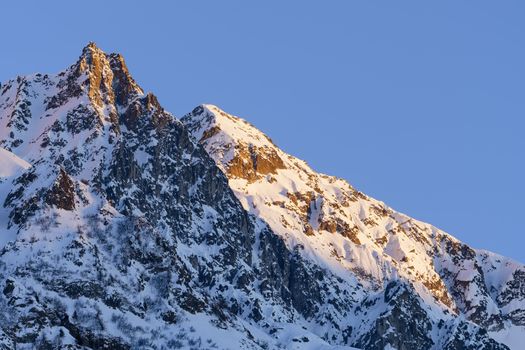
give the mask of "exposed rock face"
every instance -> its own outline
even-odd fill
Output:
[[[275,174],[277,169],[285,168],[282,159],[272,150],[268,151],[254,146],[241,145],[236,147],[235,152],[236,153],[229,165],[227,171],[228,175],[232,177],[243,178],[253,181],[260,178],[265,175],[270,174]]]
[[[486,331],[483,329],[472,330],[471,325],[466,322],[461,322],[460,324],[454,327],[452,336],[444,345],[443,349],[448,350],[458,349],[473,350],[477,349],[490,350],[496,350],[507,349],[509,348],[490,338]]]
[[[495,255],[471,249],[437,229],[404,216],[356,190],[342,180],[315,173],[306,164],[282,152],[266,136],[247,123],[210,106],[199,106],[181,122],[164,110],[154,94],[143,92],[130,75],[121,55],[104,53],[91,42],[75,64],[59,74],[21,77],[0,86],[0,154],[23,165],[2,177],[0,192],[0,349],[248,349],[311,348],[418,349],[507,349],[491,337],[500,328],[523,325],[523,267]],[[265,191],[254,191],[264,184]]]
[[[142,90],[134,81],[129,72],[122,56],[118,54],[107,55],[98,48],[94,43],[90,43],[84,49],[81,57],[74,68],[77,76],[87,75],[87,79],[83,82],[88,88],[88,96],[92,103],[97,107],[101,107],[107,104],[125,106],[136,96],[143,94]]]
[[[285,169],[285,164],[274,148],[253,140],[254,142],[240,142],[230,143],[227,141],[221,143],[221,152],[228,157],[228,162],[220,164],[229,177],[234,178],[246,179],[251,182],[270,174],[275,174],[278,169]],[[199,106],[193,110],[187,119],[189,119],[193,116],[198,116],[210,126],[217,121],[214,113],[220,114],[223,121],[227,121],[231,123],[237,123],[238,120],[228,115],[222,111],[212,106]],[[221,131],[220,126],[216,125],[204,130],[197,140],[203,142],[212,139]],[[264,135],[262,141],[271,143],[271,140]],[[242,123],[249,124],[243,120]]]
[[[525,310],[519,306],[520,302],[525,301],[525,271],[521,270],[516,270],[512,273],[512,277],[508,280],[503,288],[503,291],[497,296],[497,302],[500,307],[508,309],[508,313],[504,315],[504,318],[510,320],[513,324],[525,326]]]
[[[75,190],[73,181],[71,179],[63,169],[61,169],[58,177],[52,187],[48,192],[46,196],[46,200],[47,204],[52,205],[58,208],[68,210],[73,210],[75,207]]]
[[[371,303],[375,306],[384,309],[375,321],[375,324],[369,332],[360,337],[356,345],[364,349],[384,349],[390,346],[396,349],[403,350],[431,349],[435,344],[431,337],[432,325],[430,318],[420,304],[415,292],[411,287],[397,282],[391,282],[385,287],[383,300],[373,299],[368,300],[364,303]],[[399,334],[405,334],[407,337],[400,337]]]

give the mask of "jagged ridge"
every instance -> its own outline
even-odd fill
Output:
[[[402,280],[410,283],[418,295],[429,306],[445,314],[427,316],[439,325],[441,319],[465,318],[484,329],[492,332],[497,339],[503,329],[523,325],[524,294],[517,286],[522,284],[523,266],[508,259],[489,252],[474,250],[443,231],[402,214],[356,190],[344,180],[314,172],[306,163],[283,152],[269,138],[246,121],[226,113],[213,105],[202,105],[182,118],[195,139],[200,142],[229,178],[229,182],[245,209],[267,221],[272,229],[284,239],[291,250],[300,247],[304,256],[344,279],[356,278],[365,288],[365,295],[385,288],[392,281]],[[431,338],[435,345],[444,334],[437,332]],[[507,293],[513,296],[513,306],[504,300]],[[360,327],[370,321],[365,318],[359,323]],[[368,343],[361,346],[373,346]]]
[[[76,63],[57,75],[34,75],[9,81],[0,87],[0,147],[32,165],[7,174],[0,183],[0,202],[3,207],[0,235],[7,238],[0,248],[0,348],[138,349],[205,348],[361,348],[434,349],[505,349],[485,331],[519,324],[523,302],[521,266],[489,253],[475,251],[442,232],[416,221],[398,222],[407,218],[352,188],[342,180],[314,173],[306,164],[280,151],[266,136],[244,122],[211,106],[202,106],[183,119],[184,125],[163,109],[153,94],[145,94],[131,77],[120,54],[106,54],[90,42]],[[418,267],[419,277],[410,276],[407,259],[417,258],[430,265]],[[388,220],[400,238],[378,236]],[[278,189],[283,193],[276,202],[266,203]],[[473,292],[480,294],[479,303],[471,304]],[[423,235],[416,226],[430,229]],[[416,247],[414,255],[406,247]]]

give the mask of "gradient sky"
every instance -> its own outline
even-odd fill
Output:
[[[525,232],[522,223],[525,218],[525,4],[524,0],[480,1],[233,1],[91,1],[82,2],[62,1],[10,1],[2,3],[0,14],[1,30],[0,81],[33,72],[58,72],[74,62],[87,42],[94,41],[106,52],[123,53],[132,74],[142,87],[155,93],[165,108],[179,117],[201,103],[216,104],[229,113],[241,116],[265,132],[284,150],[305,160],[318,171],[345,178],[357,188],[400,211],[439,227],[475,247],[488,249],[525,262]]]

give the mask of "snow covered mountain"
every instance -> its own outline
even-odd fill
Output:
[[[91,42],[74,64],[58,74],[34,74],[0,84],[0,349],[354,349],[517,349],[525,339],[525,266],[495,254],[473,249],[432,226],[410,218],[361,193],[342,180],[313,172],[305,163],[281,151],[266,136],[246,122],[209,105],[201,106],[179,120],[163,109],[153,94],[144,92],[130,74],[121,55],[104,53]]]
[[[413,219],[396,211],[356,190],[344,180],[314,172],[305,162],[283,152],[269,138],[246,121],[226,113],[215,106],[204,104],[182,118],[195,139],[200,142],[228,177],[230,185],[246,210],[267,222],[275,233],[284,239],[289,249],[300,249],[302,256],[341,278],[363,287],[357,292],[364,295],[364,303],[369,304],[371,294],[384,292],[389,283],[407,282],[421,301],[432,311],[427,317],[434,331],[424,335],[429,344],[440,344],[444,337],[442,329],[455,329],[455,321],[447,327],[446,320],[465,319],[487,330],[496,339],[510,339],[509,328],[519,337],[524,330],[513,328],[525,325],[523,283],[524,271],[523,266],[504,257],[485,251],[474,250],[448,234],[430,225]],[[369,306],[358,311],[364,310],[360,320],[356,315],[351,325],[354,330],[365,333],[371,328],[374,332],[385,319],[369,317],[371,311]],[[385,315],[385,305],[374,305],[376,315]],[[378,345],[367,342],[357,341],[366,348]],[[396,333],[403,333],[403,328],[396,329],[395,321],[391,326]]]

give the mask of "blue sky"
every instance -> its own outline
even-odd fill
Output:
[[[523,227],[525,190],[525,3],[521,1],[345,1],[160,1],[156,2],[112,1],[10,1],[2,4],[0,19],[2,33],[0,61],[0,81],[33,72],[57,72],[74,62],[87,41],[95,41],[105,52],[122,52],[135,79],[147,90],[155,93],[165,108],[180,116],[202,103],[216,104],[228,112],[245,118],[265,132],[284,150],[305,160],[318,171],[345,178],[357,188],[416,218],[432,223],[475,247],[488,249],[525,262],[525,231]]]

